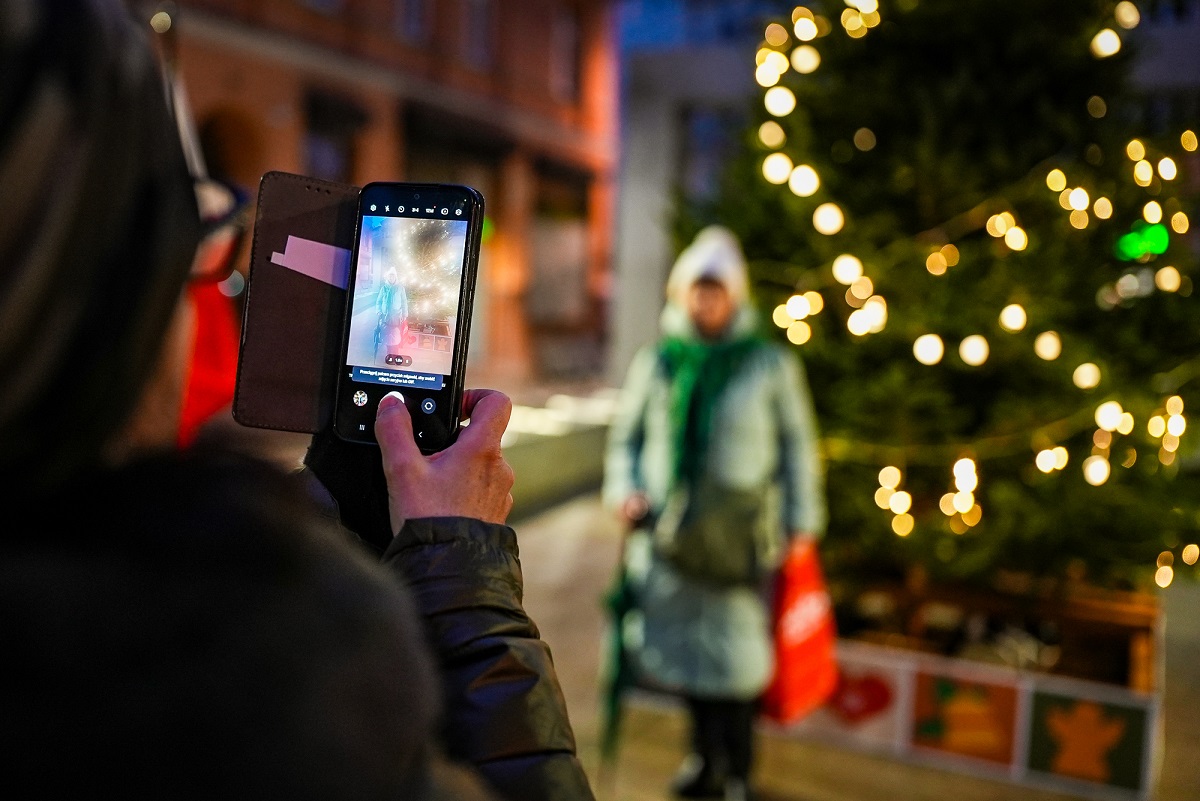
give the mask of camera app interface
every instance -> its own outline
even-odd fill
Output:
[[[441,389],[452,368],[458,306],[466,244],[467,221],[370,215],[363,217],[354,286],[347,356],[354,381],[436,390]]]

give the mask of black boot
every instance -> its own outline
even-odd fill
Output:
[[[710,759],[706,759],[698,753],[692,752],[684,760],[671,784],[671,793],[682,798],[722,798],[725,794],[725,781],[724,770]]]

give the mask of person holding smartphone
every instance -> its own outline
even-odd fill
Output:
[[[7,515],[0,540],[0,627],[9,677],[0,693],[0,750],[11,785],[45,798],[116,793],[129,797],[343,799],[591,799],[549,649],[523,609],[515,534],[506,524],[513,476],[499,449],[512,404],[492,390],[467,390],[461,412],[472,424],[433,459],[416,446],[410,413],[394,393],[382,398],[373,419],[378,447],[347,443],[327,431],[315,436],[301,471],[291,473],[246,453],[205,442],[181,449],[177,430],[190,343],[189,266],[211,271],[194,190],[147,35],[118,0],[0,0],[0,401],[0,479]],[[360,543],[383,542],[381,557]]]

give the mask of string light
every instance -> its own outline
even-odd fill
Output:
[[[1004,330],[1014,333],[1023,330],[1027,323],[1027,315],[1025,309],[1019,304],[1014,303],[1006,306],[1002,309],[999,318],[999,323]]]
[[[921,363],[927,365],[934,365],[942,360],[944,353],[944,345],[942,340],[938,335],[930,333],[919,336],[914,343],[913,350],[915,358]]]
[[[796,105],[796,99],[794,93],[786,87],[780,86],[773,86],[764,94],[764,104],[767,111],[774,116],[781,117],[788,115],[793,111]]]
[[[814,194],[820,186],[819,174],[810,165],[804,164],[795,167],[791,172],[787,180],[790,190],[799,197],[808,197]]]
[[[1158,163],[1158,172],[1161,178],[1168,181],[1175,179],[1177,176],[1177,166],[1173,159],[1164,156]]]
[[[840,283],[848,286],[852,284],[863,275],[864,269],[861,260],[850,254],[842,254],[835,258],[832,264],[832,271],[834,279]]]
[[[786,153],[776,152],[765,157],[762,167],[763,174],[767,181],[773,184],[781,184],[788,181],[793,169],[792,159]]]
[[[1047,331],[1038,335],[1035,340],[1034,347],[1036,355],[1046,361],[1052,361],[1058,358],[1062,350],[1061,340],[1056,332],[1052,331]]]
[[[825,235],[832,235],[838,233],[844,225],[844,215],[838,204],[828,202],[818,206],[813,215],[813,225],[818,232]]]
[[[786,136],[782,127],[776,122],[771,120],[763,123],[759,128],[758,134],[760,142],[765,146],[773,149],[782,146],[786,140]]]
[[[960,344],[959,351],[960,356],[965,363],[971,366],[979,366],[987,361],[990,349],[987,340],[981,335],[972,335],[963,339]]]

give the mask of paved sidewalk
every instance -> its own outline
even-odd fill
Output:
[[[669,798],[666,787],[683,754],[685,719],[680,709],[667,699],[638,694],[627,705],[623,739],[615,771],[602,775],[598,754],[599,695],[596,682],[602,655],[606,621],[600,602],[617,556],[619,532],[613,516],[601,508],[596,495],[588,493],[527,518],[512,521],[519,537],[526,585],[526,605],[552,649],[575,727],[582,758],[602,801],[662,801]],[[1079,797],[970,776],[764,732],[755,777],[761,801],[1071,801]],[[1161,780],[1153,801],[1200,801],[1200,675],[1200,587],[1179,584],[1164,594],[1168,615],[1165,716],[1165,754]]]

